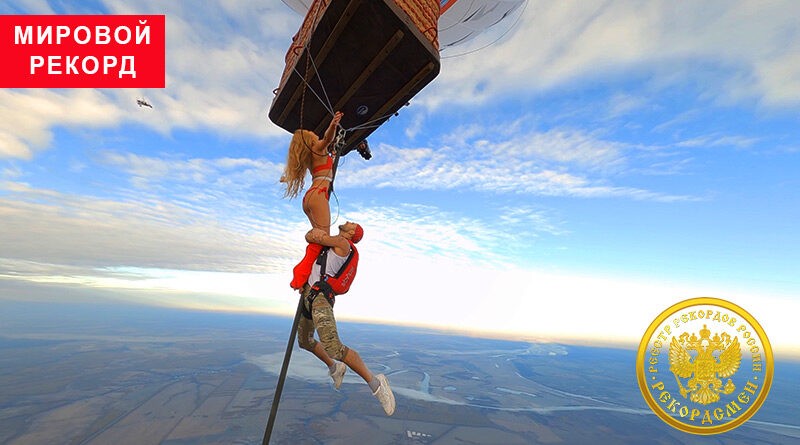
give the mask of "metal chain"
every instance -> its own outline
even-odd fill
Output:
[[[334,151],[338,156],[342,147],[343,147],[345,143],[345,139],[347,131],[345,128],[340,125],[337,125],[337,132],[334,141]]]

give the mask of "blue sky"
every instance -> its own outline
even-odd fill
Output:
[[[800,352],[792,315],[800,313],[800,178],[800,15],[793,1],[712,1],[676,4],[668,1],[529,2],[517,15],[475,41],[443,52],[441,75],[405,108],[370,137],[374,158],[367,162],[354,155],[343,159],[331,212],[340,219],[360,221],[366,229],[358,282],[336,305],[339,318],[432,326],[533,339],[635,343],[658,312],[683,299],[706,295],[728,299],[752,312],[780,352]],[[109,298],[180,307],[292,313],[296,299],[288,287],[289,271],[302,252],[307,223],[298,200],[285,200],[278,183],[289,135],[268,121],[266,112],[283,68],[283,55],[302,18],[279,1],[73,2],[9,1],[0,6],[0,13],[71,13],[167,14],[167,88],[147,90],[0,90],[0,299],[77,299],[102,289]],[[155,109],[138,109],[136,97],[147,97]]]

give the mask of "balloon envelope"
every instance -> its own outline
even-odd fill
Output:
[[[441,49],[461,44],[468,41],[486,30],[508,18],[526,0],[440,0],[440,9],[441,13],[438,23],[438,34],[439,44]],[[314,0],[281,0],[301,15],[305,15]]]

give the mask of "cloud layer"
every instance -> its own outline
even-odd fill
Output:
[[[620,175],[631,170],[628,160],[639,155],[642,148],[633,145],[607,140],[583,130],[562,127],[539,132],[531,123],[499,127],[488,127],[475,124],[460,128],[432,143],[430,147],[402,148],[381,144],[377,150],[382,156],[367,163],[356,163],[351,172],[338,183],[345,187],[380,187],[417,190],[454,190],[477,191],[538,196],[564,196],[585,198],[616,197],[666,202],[696,200],[697,196],[677,195],[632,187],[613,185]]]
[[[678,85],[695,84],[697,91],[722,103],[754,101],[768,107],[795,109],[800,103],[800,28],[790,0],[763,3],[719,1],[675,5],[671,1],[553,2],[531,0],[518,24],[503,40],[473,55],[445,59],[440,77],[417,100],[430,109],[443,109],[444,105],[486,103],[509,97],[528,97],[590,81],[646,79],[652,90],[662,91]],[[110,128],[134,122],[166,134],[177,129],[208,130],[221,135],[244,135],[262,138],[282,135],[282,131],[267,122],[266,113],[283,66],[284,51],[302,19],[279,1],[204,2],[202,12],[186,3],[145,0],[130,2],[104,2],[106,11],[119,14],[167,14],[167,89],[135,91],[64,91],[0,90],[0,157],[30,159],[37,151],[49,148],[55,128],[78,126]],[[83,6],[59,6],[58,11],[37,3],[18,2],[1,8],[0,12],[87,13]],[[136,96],[146,96],[158,110],[139,110],[135,105]],[[630,98],[619,107],[635,106],[637,98]]]
[[[722,102],[754,100],[768,107],[797,107],[800,103],[800,25],[793,11],[796,5],[791,1],[756,2],[744,1],[713,1],[677,4],[669,1],[609,1],[553,2],[531,0],[515,30],[500,42],[479,52],[479,57],[457,57],[446,59],[441,76],[425,99],[429,106],[438,107],[446,104],[486,102],[497,96],[524,95],[588,81],[611,81],[622,78],[649,78],[652,88],[664,89],[687,82],[696,82],[700,90]]]

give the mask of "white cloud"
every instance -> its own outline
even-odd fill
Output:
[[[795,53],[785,57],[780,55],[773,59],[767,60],[757,67],[756,74],[759,88],[770,93],[763,96],[763,102],[769,106],[793,106],[800,102],[800,38],[796,26],[794,31],[795,39],[793,51]]]
[[[364,224],[366,236],[359,246],[362,258],[358,278],[350,293],[337,298],[337,318],[348,320],[374,320],[457,329],[467,326],[474,331],[526,338],[602,342],[636,342],[652,318],[670,302],[701,295],[727,297],[746,307],[781,308],[759,314],[777,348],[792,348],[791,324],[784,314],[798,302],[776,295],[698,284],[665,275],[658,281],[542,270],[520,266],[513,257],[503,255],[501,246],[535,243],[536,236],[559,236],[565,233],[557,219],[546,212],[528,208],[500,208],[477,219],[461,217],[430,206],[368,207],[357,204],[347,208],[347,217]],[[138,201],[78,197],[49,190],[37,190],[18,182],[5,182],[0,207],[4,228],[0,235],[3,256],[0,260],[0,298],[18,298],[26,292],[19,284],[51,286],[46,298],[60,298],[52,291],[62,285],[71,290],[66,294],[106,290],[115,298],[154,304],[220,310],[263,311],[292,314],[297,296],[288,288],[289,272],[301,253],[306,222],[261,210],[257,223],[247,215],[232,215],[241,222],[229,226],[212,215],[171,202],[156,201],[146,196]]]
[[[476,334],[485,333],[500,334],[522,340],[576,341],[594,343],[618,343],[637,344],[649,324],[661,311],[683,299],[713,295],[759,311],[756,315],[768,331],[773,344],[783,353],[797,354],[791,311],[768,309],[778,307],[799,309],[800,302],[787,295],[687,281],[667,276],[647,279],[618,276],[599,276],[571,271],[548,271],[511,264],[486,264],[444,261],[434,258],[420,258],[404,256],[381,256],[365,246],[366,261],[359,268],[358,278],[348,294],[337,298],[337,319],[378,320],[394,323],[431,326]]]
[[[13,179],[18,178],[22,175],[22,171],[19,167],[12,164],[5,168],[0,171],[0,178],[7,179]]]
[[[253,221],[236,222],[229,225],[215,214],[165,201],[147,199],[116,200],[74,196],[53,191],[31,189],[23,184],[13,183],[3,187],[13,193],[0,200],[0,213],[4,227],[0,234],[0,243],[3,247],[2,258],[46,264],[82,266],[87,268],[130,267],[244,272],[248,271],[283,270],[293,261],[299,244],[290,241],[303,239],[301,228],[287,224],[284,229],[295,236],[283,237],[278,230],[285,224],[264,213],[256,228]]]
[[[188,182],[198,184],[207,184],[222,183],[230,187],[245,187],[274,182],[279,178],[282,171],[282,165],[267,161],[248,158],[217,158],[213,159],[197,158],[185,159],[176,155],[165,155],[165,157],[156,157],[106,150],[98,153],[98,162],[119,169],[127,174],[140,185],[144,185],[150,182],[157,183],[173,183]]]
[[[20,0],[13,2],[17,5],[13,5],[9,2],[0,5],[0,13],[5,14],[18,14],[22,12],[25,12],[29,14],[35,14],[46,15],[55,13],[48,3],[37,0]]]
[[[46,149],[53,139],[53,125],[96,127],[114,124],[121,114],[121,110],[114,105],[108,103],[106,96],[97,90],[76,89],[54,90],[24,90],[0,89],[0,158],[10,158],[31,159],[36,151]]]
[[[546,211],[533,209],[527,206],[490,208],[484,207],[479,217],[467,217],[432,206],[409,204],[398,206],[379,206],[367,207],[355,202],[355,210],[347,212],[347,219],[361,223],[365,228],[364,245],[376,252],[377,257],[389,257],[398,256],[427,258],[456,263],[472,263],[500,265],[515,261],[519,250],[532,246],[540,236],[562,236],[568,233],[563,227],[565,223]]]
[[[645,76],[651,79],[651,86],[664,89],[676,84],[692,80],[701,84],[701,89],[725,101],[758,98],[767,106],[797,106],[800,102],[800,64],[797,14],[792,14],[796,4],[791,0],[767,2],[735,1],[712,1],[676,4],[670,1],[556,2],[532,0],[520,22],[509,38],[475,54],[444,60],[441,75],[422,97],[422,102],[435,109],[445,105],[482,103],[498,96],[525,95],[582,82]]]
[[[609,98],[607,114],[609,118],[613,118],[629,114],[634,111],[639,110],[648,106],[647,102],[644,98],[635,96],[630,94],[618,93]]]
[[[637,344],[650,322],[662,311],[674,303],[692,297],[711,296],[731,301],[749,310],[766,329],[773,347],[781,354],[799,354],[792,316],[800,310],[800,301],[789,295],[689,282],[668,277],[646,280],[627,277],[597,276],[583,273],[546,271],[509,264],[494,264],[441,257],[416,255],[408,251],[390,250],[365,238],[360,248],[362,256],[357,278],[350,292],[337,298],[336,315],[339,320],[382,322],[432,327],[478,335],[499,335],[514,339],[599,344]],[[57,290],[62,286],[72,298],[90,295],[156,305],[228,311],[264,312],[293,315],[298,295],[289,289],[287,271],[269,271],[257,274],[135,269],[108,269],[85,275],[82,269],[29,263],[26,275],[11,276],[2,270],[11,267],[19,267],[21,263],[0,260],[0,298],[18,299],[28,291],[47,301],[64,299]],[[13,286],[25,279],[29,285]],[[110,291],[105,294],[90,294],[101,290]],[[46,292],[40,287],[49,284]]]
[[[627,166],[630,153],[640,151],[640,147],[602,139],[597,135],[577,129],[557,128],[541,132],[517,123],[502,128],[482,127],[474,124],[459,128],[442,137],[443,145],[429,148],[399,148],[382,143],[377,149],[382,155],[368,163],[356,163],[351,172],[337,180],[340,187],[361,187],[372,186],[419,190],[467,190],[548,196],[596,197],[626,197],[634,199],[664,201],[694,200],[698,198],[628,187],[611,185],[612,180],[622,173],[633,170]]]
[[[553,235],[564,235],[568,233],[561,225],[553,221],[553,217],[546,212],[525,207],[518,207],[514,208],[504,208],[498,219],[503,222],[505,226],[524,228],[535,230],[525,232],[528,236],[532,232],[547,233]]]
[[[261,198],[254,201],[250,187],[263,190],[264,170],[274,173],[275,165],[247,159],[173,160],[140,157],[108,152],[103,157],[104,161],[142,180],[142,189],[102,188],[103,197],[74,195],[36,187],[17,181],[4,181],[0,186],[6,193],[0,200],[0,208],[4,229],[0,234],[1,257],[19,263],[17,270],[6,264],[6,272],[29,270],[30,265],[52,265],[54,275],[61,276],[60,267],[81,267],[87,270],[80,275],[91,276],[97,268],[167,269],[241,273],[290,270],[302,249],[307,223],[294,203],[260,192]],[[520,242],[515,234],[523,232],[529,237],[564,234],[557,222],[544,212],[527,208],[486,210],[482,219],[470,218],[429,206],[405,205],[394,207],[375,207],[348,203],[341,218],[355,219],[367,227],[366,245],[378,246],[387,255],[430,256],[455,261],[504,262],[503,245]]]
[[[293,304],[288,284],[291,269],[301,254],[306,223],[263,212],[256,223],[247,215],[232,215],[238,222],[227,225],[202,211],[173,202],[159,201],[146,197],[135,200],[115,200],[67,195],[56,191],[35,189],[18,182],[7,182],[2,185],[7,196],[0,200],[0,218],[5,223],[0,238],[0,298],[19,298],[28,294],[51,300],[63,295],[81,298],[82,293],[105,290],[110,298],[158,305],[220,310],[249,310],[291,313]],[[496,243],[479,221],[445,215],[433,208],[409,206],[401,208],[366,209],[349,213],[367,228],[367,236],[360,246],[364,253],[365,263],[381,264],[379,257],[423,261],[433,258],[452,264],[478,263],[483,264],[497,263],[501,258],[488,252],[491,244]],[[61,287],[70,288],[69,293],[54,292]]]
[[[410,125],[405,129],[405,134],[408,139],[413,140],[421,131],[426,118],[425,113],[418,112],[413,115],[412,121]]]
[[[210,273],[272,273],[286,275],[302,252],[307,223],[293,202],[282,201],[275,193],[263,193],[266,178],[275,177],[280,166],[258,160],[226,158],[216,159],[164,159],[104,151],[99,156],[102,162],[138,179],[142,189],[103,187],[98,189],[103,196],[83,196],[34,187],[22,182],[8,180],[0,184],[0,213],[4,229],[0,234],[2,269],[4,275],[41,282],[48,276],[60,283],[80,283],[100,287],[104,286],[137,288],[158,270],[203,271]],[[523,246],[533,242],[539,235],[556,236],[565,233],[547,212],[526,207],[487,209],[479,219],[446,212],[433,206],[409,205],[377,207],[349,202],[338,224],[346,218],[357,220],[368,229],[363,245],[378,252],[378,256],[434,258],[449,262],[499,264],[509,261],[507,245]],[[122,269],[142,271],[133,278],[114,272]],[[136,285],[123,285],[132,278]],[[261,197],[257,200],[252,198],[253,191]]]
[[[699,136],[676,143],[676,146],[681,147],[697,147],[701,148],[712,147],[717,147],[721,146],[725,147],[748,148],[759,142],[760,138],[739,136],[724,135],[718,134],[713,134],[711,135]]]
[[[272,89],[277,86],[284,64],[284,53],[302,19],[280,2],[246,1],[204,2],[202,9],[185,2],[164,2],[146,0],[138,2],[106,2],[113,13],[128,14],[145,11],[166,14],[167,46],[167,87],[162,90],[149,90],[145,92],[155,108],[144,123],[166,132],[173,128],[203,129],[223,134],[266,136],[282,135],[284,131],[268,122],[266,112],[272,99]]]
[[[142,1],[138,2],[107,2],[111,14],[166,14],[167,46],[167,86],[163,89],[131,90],[98,90],[84,89],[62,90],[0,90],[0,157],[30,159],[39,151],[48,148],[56,128],[73,126],[110,128],[127,123],[143,124],[165,134],[177,128],[210,130],[218,134],[247,135],[262,137],[282,135],[284,131],[269,123],[266,113],[283,67],[283,54],[300,19],[280,2],[238,1],[235,8],[230,2],[205,2],[200,9],[186,3]],[[145,96],[155,109],[139,109],[134,102],[138,96]],[[22,4],[20,8],[38,10],[42,7]]]

